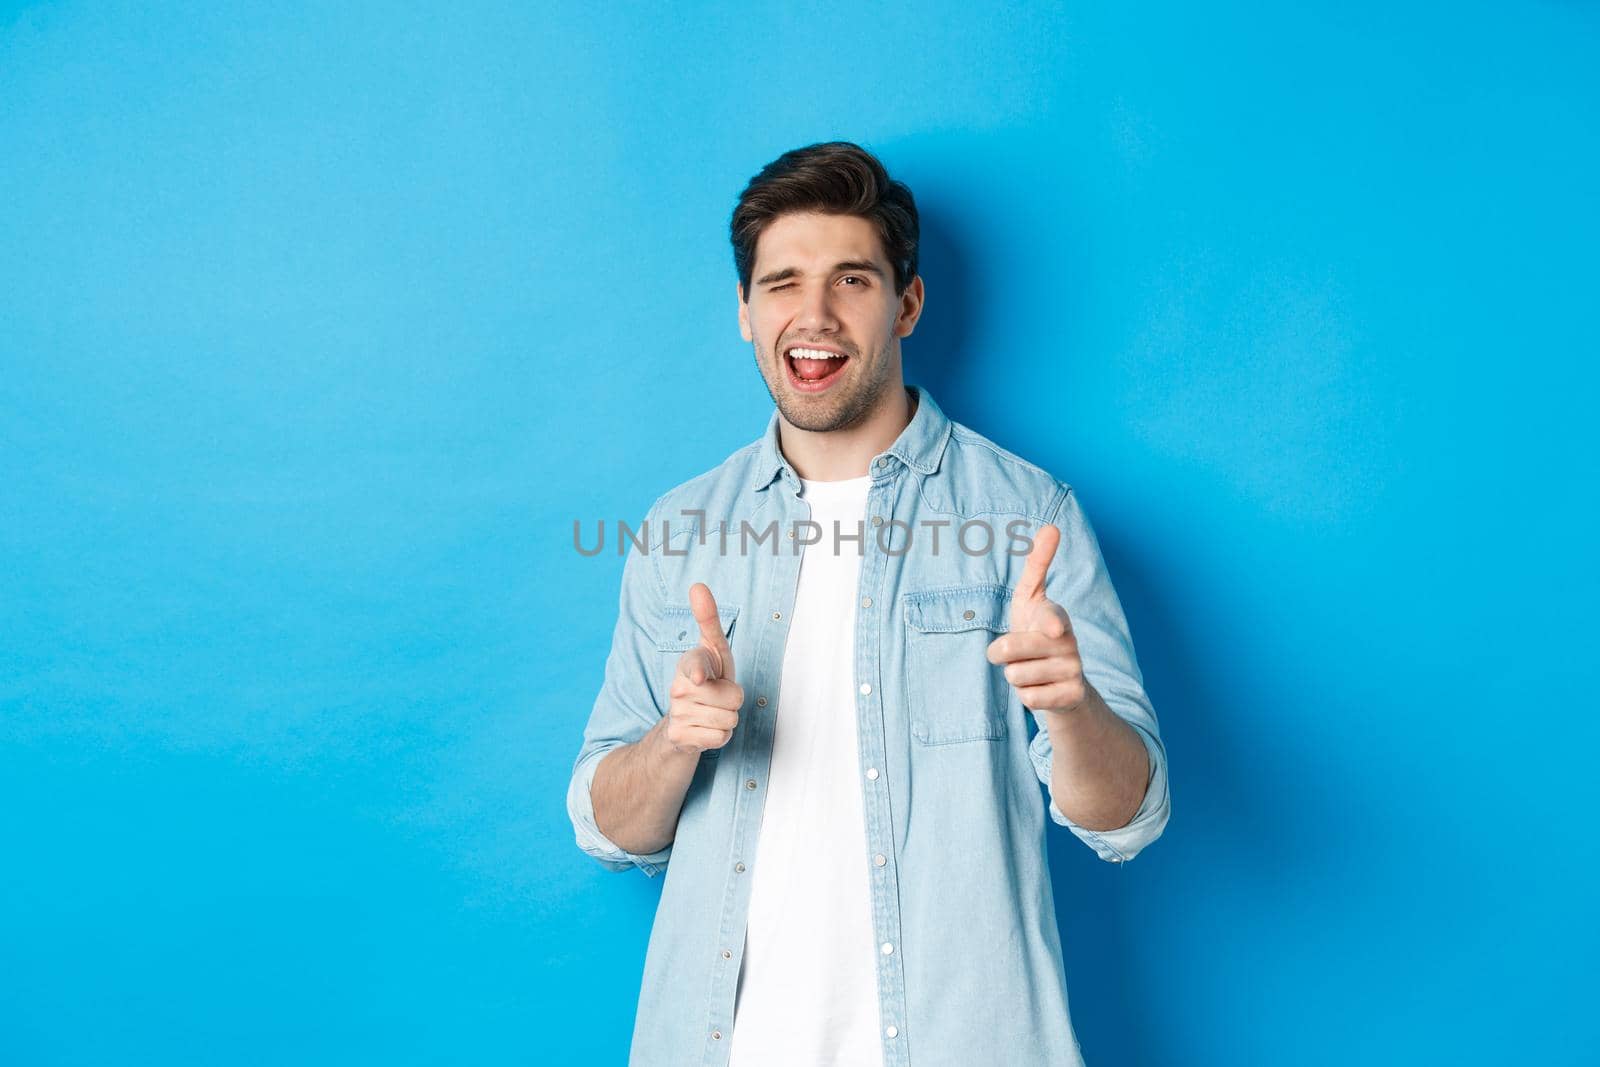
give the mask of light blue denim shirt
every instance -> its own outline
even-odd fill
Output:
[[[908,427],[870,464],[871,488],[863,521],[855,645],[859,766],[848,769],[864,801],[865,837],[838,847],[854,849],[869,875],[874,940],[859,947],[876,961],[884,1065],[1081,1064],[1070,1016],[1044,836],[1046,813],[1109,862],[1124,863],[1160,835],[1169,817],[1166,757],[1124,616],[1088,521],[1071,487],[944,415],[924,388],[907,386],[917,405]],[[609,868],[666,874],[647,952],[631,1050],[634,1067],[726,1064],[774,730],[784,654],[804,546],[818,537],[797,476],[780,451],[776,410],[763,437],[656,500],[624,562],[619,613],[601,687],[571,777],[567,803],[579,847]],[[1008,629],[1009,599],[1035,530],[1056,523],[1063,536],[1046,580],[1046,595],[1069,613],[1088,681],[1145,742],[1151,767],[1146,796],[1133,821],[1118,830],[1093,831],[1070,822],[1050,798],[1051,739],[985,654],[988,643]],[[649,855],[626,853],[599,832],[589,794],[596,765],[611,749],[637,740],[664,715],[678,658],[700,639],[687,594],[696,580],[712,589],[746,698],[730,742],[701,756],[670,845]]]

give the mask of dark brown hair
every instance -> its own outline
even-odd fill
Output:
[[[860,216],[875,224],[894,272],[896,295],[902,294],[918,271],[919,218],[911,190],[904,183],[891,179],[879,159],[852,142],[836,141],[809,145],[783,153],[752,178],[740,196],[729,225],[735,264],[745,296],[749,297],[757,242],[765,227],[782,214],[805,211]]]

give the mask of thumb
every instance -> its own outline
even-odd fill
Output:
[[[690,607],[700,629],[700,644],[711,652],[718,664],[713,676],[734,680],[735,672],[732,652],[721,625],[714,597],[708,586],[697,581],[689,590]]]
[[[1060,530],[1052,524],[1045,524],[1035,534],[1031,551],[1025,561],[1022,574],[1013,589],[1010,613],[1011,627],[1016,630],[1050,629],[1037,624],[1044,613],[1039,610],[1048,603],[1045,591],[1047,574],[1059,544]]]
[[[1060,541],[1060,530],[1052,524],[1044,524],[1035,536],[1032,548],[1025,562],[1022,574],[1013,590],[1013,602],[1021,602],[1045,599],[1046,577]]]

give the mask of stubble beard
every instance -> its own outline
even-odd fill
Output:
[[[853,353],[850,358],[864,373],[841,383],[821,397],[791,392],[783,354],[774,351],[772,363],[763,366],[760,345],[758,341],[753,347],[758,367],[774,403],[784,418],[796,428],[812,432],[830,432],[848,429],[865,421],[881,402],[890,386],[888,351],[880,350],[867,359]]]

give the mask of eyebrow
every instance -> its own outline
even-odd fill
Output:
[[[882,279],[885,273],[871,261],[841,261],[833,266],[833,272],[848,271],[863,273],[870,273]],[[797,268],[790,267],[777,271],[771,272],[756,280],[755,285],[764,285],[797,276],[801,273]]]

